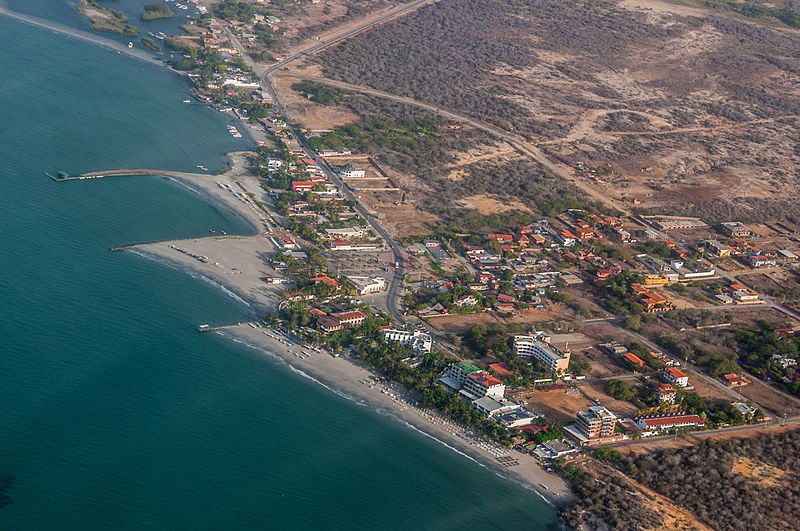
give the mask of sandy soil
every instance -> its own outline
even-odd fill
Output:
[[[320,105],[306,98],[291,88],[295,84],[299,82],[298,78],[281,76],[279,72],[271,77],[272,84],[289,115],[304,128],[311,131],[329,131],[338,126],[344,125],[358,121],[359,117],[344,107]]]
[[[457,203],[465,208],[477,210],[481,215],[489,215],[508,211],[517,210],[525,212],[532,213],[531,209],[519,201],[504,199],[498,196],[478,195],[458,199]]]
[[[567,394],[564,389],[558,389],[549,391],[533,391],[531,400],[528,400],[528,405],[534,409],[544,414],[548,418],[558,420],[567,423],[573,422],[577,411],[585,410],[590,406],[594,405],[585,395],[572,396]]]

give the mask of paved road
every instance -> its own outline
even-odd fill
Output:
[[[397,308],[397,295],[403,279],[405,262],[402,249],[366,209],[334,170],[328,161],[317,155],[316,151],[311,147],[305,135],[290,123],[287,127],[293,136],[304,150],[311,156],[330,180],[337,185],[346,199],[354,202],[356,211],[368,222],[375,232],[382,238],[393,253],[396,265],[393,276],[390,280],[387,292],[386,303],[387,309],[399,324],[405,324],[405,318]],[[279,66],[298,58],[321,46],[337,42],[369,27],[379,24],[387,19],[422,5],[431,0],[420,0],[406,5],[370,22],[336,36],[295,55],[274,66],[264,69],[245,53],[245,49],[235,35],[226,28],[226,32],[231,41],[239,50],[245,62],[257,72],[261,71],[260,82],[262,89],[270,95],[280,114],[286,115],[285,108],[279,99],[269,80],[269,73]]]
[[[124,44],[48,20],[11,11],[0,5],[0,15],[4,16],[38,27],[52,31],[98,45],[138,59],[143,61],[161,66],[164,66],[163,61],[154,57],[152,52],[139,48],[129,48]]]
[[[800,422],[800,417],[793,417],[785,419],[777,419],[757,425],[746,425],[722,428],[710,430],[691,432],[687,434],[684,438],[689,439],[704,439],[713,437],[719,434],[752,430],[756,430],[770,426],[794,424]],[[617,447],[646,444],[651,444],[654,442],[673,440],[677,438],[676,435],[666,435],[664,436],[652,437],[609,444],[608,446]]]

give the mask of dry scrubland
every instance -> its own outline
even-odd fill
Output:
[[[724,530],[779,529],[795,529],[800,512],[800,484],[798,476],[800,453],[800,430],[766,434],[750,438],[716,441],[708,439],[689,447],[664,449],[639,456],[632,452],[625,456],[611,454],[608,459],[617,469],[589,460],[583,460],[567,465],[565,471],[581,498],[566,509],[564,514],[568,524],[575,529],[712,529]]]
[[[563,1],[481,1],[443,0],[324,51],[317,59],[326,77],[356,83],[450,109],[528,137],[557,162],[611,164],[616,173],[601,191],[618,198],[639,199],[642,208],[658,208],[722,219],[735,213],[755,218],[795,215],[797,207],[791,196],[797,193],[798,139],[800,36],[775,20],[759,21],[731,19],[730,12],[705,9],[639,9],[636,2],[579,4]],[[453,186],[442,163],[428,174],[423,189],[438,191],[437,201],[425,202],[425,209],[445,214],[468,197],[488,193],[517,198],[538,209],[553,199],[572,195],[566,184],[547,182],[537,165],[515,158],[507,162],[484,158],[459,168],[459,186]],[[402,169],[417,173],[414,163]]]

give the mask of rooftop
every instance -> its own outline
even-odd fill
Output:
[[[468,374],[479,371],[479,368],[472,364],[468,362],[462,361],[458,361],[452,365],[460,369],[463,373]]]
[[[477,372],[469,373],[468,377],[473,380],[487,387],[490,387],[498,385],[503,385],[501,381],[487,373],[481,371]]]

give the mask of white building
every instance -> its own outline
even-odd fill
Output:
[[[505,386],[501,381],[484,371],[477,371],[468,375],[463,384],[463,391],[466,391],[468,397],[473,400],[487,396],[496,399],[502,399],[504,396]]]
[[[488,396],[483,397],[473,401],[473,406],[488,417],[492,417],[492,416],[517,409],[519,405],[513,402],[507,401],[500,401]]]
[[[673,367],[668,367],[662,374],[664,380],[676,386],[683,387],[688,387],[688,376],[684,372],[677,368]]]
[[[532,336],[519,335],[514,337],[514,350],[517,355],[524,358],[537,360],[546,366],[550,370],[555,372],[566,371],[568,368],[570,356],[570,351],[563,352],[554,346],[538,337]]]
[[[267,167],[269,171],[276,171],[280,169],[283,165],[283,161],[282,161],[278,159],[268,159],[267,162]]]
[[[418,331],[409,331],[394,329],[384,329],[383,332],[384,341],[395,341],[408,348],[421,352],[427,353],[431,351],[432,345],[432,340],[430,335],[426,333]]]
[[[365,295],[379,292],[385,289],[387,284],[386,280],[381,277],[372,277],[374,278],[364,277],[348,276],[347,279],[355,288],[360,295]]]
[[[366,174],[365,170],[357,169],[350,164],[346,164],[348,165],[337,167],[337,173],[343,178],[363,178]]]
[[[454,389],[459,389],[465,382],[470,373],[479,372],[479,368],[469,362],[461,361],[455,363],[447,368],[440,379],[444,384]]]

